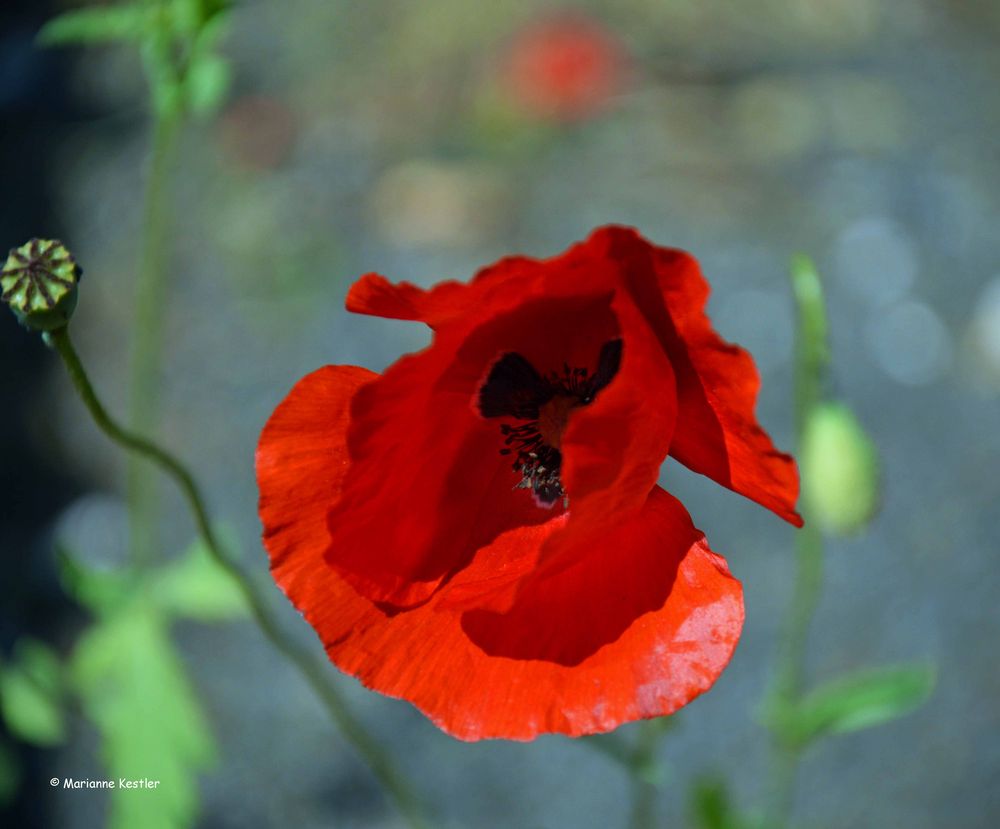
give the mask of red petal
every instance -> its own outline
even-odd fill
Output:
[[[613,304],[623,341],[621,366],[613,381],[587,406],[574,411],[563,437],[563,479],[570,501],[570,519],[567,531],[547,546],[544,557],[559,555],[609,524],[619,522],[645,503],[659,476],[660,467],[669,450],[677,411],[675,380],[670,362],[628,294],[623,291],[615,296]]]
[[[524,355],[542,373],[561,367],[564,360],[573,365],[595,365],[602,345],[619,334],[608,296],[559,296],[524,302],[514,311],[491,318],[488,310],[461,329],[448,325],[437,332],[433,345],[421,353],[403,358],[359,392],[352,405],[353,424],[347,437],[352,465],[343,484],[342,497],[329,514],[330,549],[327,560],[367,598],[407,608],[427,600],[450,576],[469,563],[474,553],[507,529],[544,523],[554,512],[539,508],[528,491],[514,488],[520,477],[511,470],[510,458],[499,453],[504,444],[499,421],[482,417],[476,408],[477,392],[494,361],[508,350]]]
[[[798,494],[798,475],[793,457],[777,451],[766,432],[758,425],[754,411],[760,382],[752,357],[744,350],[719,338],[703,310],[710,290],[695,259],[683,251],[653,246],[631,229],[611,227],[596,231],[588,243],[605,250],[619,262],[623,277],[670,358],[677,379],[678,413],[670,454],[686,466],[763,505],[798,527],[802,522],[794,507]]]
[[[344,437],[349,421],[350,402],[357,390],[378,377],[376,373],[354,366],[326,366],[302,378],[273,413],[262,433],[255,457],[256,471],[260,493],[258,509],[264,528],[264,542],[272,555],[272,567],[282,566],[284,556],[306,550],[323,552],[327,544],[326,513],[339,495],[341,482],[350,462]]]
[[[303,379],[276,410],[261,436],[257,457],[261,520],[275,578],[321,637],[332,661],[373,689],[410,700],[450,734],[471,740],[487,737],[527,739],[548,731],[576,735],[609,730],[626,721],[671,713],[711,686],[727,663],[738,639],[743,617],[741,590],[721,559],[710,551],[675,500],[656,488],[642,511],[588,548],[577,567],[538,575],[506,616],[464,613],[449,605],[447,591],[418,608],[389,615],[361,596],[325,562],[327,511],[340,490],[345,474],[349,400],[373,375],[359,368],[327,367]],[[509,561],[529,572],[540,544],[566,520],[558,517],[541,526],[511,530],[479,553],[465,575],[496,573],[496,564]],[[518,655],[543,653],[560,661]]]
[[[429,289],[424,289],[407,282],[393,284],[379,274],[371,273],[362,277],[351,286],[345,304],[348,311],[393,319],[423,321],[434,329],[451,320],[465,316],[471,310],[487,306],[497,311],[508,305],[515,304],[523,299],[523,293],[507,290],[509,284],[519,282],[538,273],[539,262],[523,257],[508,257],[480,271],[469,284],[452,281],[442,282]]]
[[[434,328],[466,317],[480,308],[510,309],[526,298],[568,292],[627,289],[660,340],[676,375],[679,412],[670,454],[695,471],[767,507],[795,525],[802,525],[794,506],[798,495],[798,477],[793,458],[778,451],[756,420],[754,411],[760,382],[752,359],[746,351],[719,338],[703,310],[710,290],[695,259],[681,250],[655,247],[630,228],[610,226],[596,230],[588,240],[551,259],[508,258],[482,271],[468,286],[449,281],[427,291],[405,283],[393,285],[378,275],[366,276],[352,287],[347,304],[350,310],[395,318],[424,320]]]
[[[613,264],[592,253],[592,240],[573,246],[562,254],[543,260],[520,256],[507,257],[479,271],[468,284],[450,281],[440,283],[427,290],[406,282],[393,284],[379,274],[369,273],[351,285],[345,304],[348,311],[395,319],[421,321],[436,329],[456,320],[468,325],[469,317],[479,317],[485,309],[495,315],[519,306],[527,301],[560,295],[577,295],[605,291],[611,294],[619,283]]]
[[[472,610],[464,615],[463,628],[487,653],[518,659],[541,659],[569,666],[577,665],[595,655],[603,647],[618,641],[640,617],[666,609],[667,603],[676,611],[673,588],[680,567],[693,550],[709,553],[703,534],[695,528],[680,502],[657,485],[650,493],[642,509],[597,535],[575,538],[574,546],[560,562],[550,558],[537,564],[519,585],[516,595],[503,612]],[[695,604],[711,603],[718,597],[710,588]],[[549,544],[564,539],[550,527]],[[731,643],[734,647],[740,631],[736,625]],[[692,609],[688,607],[682,612],[685,619]],[[725,567],[721,558],[717,557],[719,566]]]

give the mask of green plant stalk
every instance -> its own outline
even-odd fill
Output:
[[[796,256],[792,261],[791,280],[796,307],[798,327],[796,341],[794,406],[797,443],[801,443],[806,424],[812,412],[821,401],[822,391],[829,355],[826,307],[819,275],[811,261],[806,256]]]
[[[653,829],[657,826],[656,817],[656,798],[657,790],[656,786],[648,781],[633,777],[632,782],[633,793],[632,798],[632,809],[629,822],[630,829]]]
[[[677,722],[675,715],[652,718],[641,722],[638,735],[628,763],[633,781],[633,807],[630,819],[630,829],[653,829],[660,825],[657,815],[657,796],[663,786],[662,769],[658,761],[658,753],[664,736],[676,727]]]
[[[653,768],[660,739],[666,729],[664,723],[670,722],[660,718],[640,722],[638,737],[629,762],[632,785],[632,807],[629,823],[630,829],[653,829],[657,826],[656,813],[656,801],[658,786],[649,777],[649,770]]]
[[[778,716],[797,704],[801,696],[804,680],[808,633],[815,610],[820,598],[823,576],[823,542],[820,532],[810,525],[806,514],[806,525],[796,535],[795,547],[797,566],[792,598],[786,621],[777,675],[770,708]],[[792,811],[797,771],[803,747],[774,733],[772,741],[771,776],[765,826],[770,829],[786,826]]]
[[[802,504],[804,525],[795,535],[796,570],[791,599],[782,634],[774,683],[769,704],[772,714],[780,714],[796,705],[803,691],[809,629],[821,595],[823,576],[823,537],[816,522],[810,519],[807,503]],[[826,314],[820,279],[812,263],[806,257],[796,257],[792,266],[792,286],[796,304],[798,325],[795,360],[794,405],[797,448],[801,448],[805,427],[812,412],[820,404],[828,354]],[[769,829],[785,826],[791,813],[801,746],[785,741],[776,733],[773,738],[771,775],[765,825]]]
[[[79,395],[97,426],[113,441],[132,453],[154,463],[175,480],[189,507],[199,534],[213,559],[235,579],[245,597],[258,625],[269,640],[299,671],[320,699],[339,730],[369,766],[412,829],[426,829],[429,825],[424,819],[422,806],[411,788],[402,778],[388,755],[368,733],[348,708],[338,689],[331,683],[328,663],[315,658],[312,652],[298,644],[279,624],[261,588],[222,548],[211,526],[203,497],[195,480],[184,465],[159,446],[120,426],[108,413],[95,392],[69,336],[68,329],[64,327],[43,335],[45,342],[59,354]]]
[[[144,432],[154,434],[157,428],[162,368],[163,321],[167,304],[165,272],[168,208],[168,181],[174,158],[183,114],[179,106],[157,111],[154,118],[152,147],[144,202],[140,257],[135,286],[133,318],[135,322],[130,362],[129,427]],[[157,509],[156,483],[149,467],[134,453],[127,458],[127,495],[132,563],[138,570],[149,562],[155,548]]]

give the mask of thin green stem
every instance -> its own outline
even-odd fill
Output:
[[[797,705],[804,686],[809,629],[821,595],[823,579],[823,537],[816,522],[809,515],[808,503],[802,507],[805,523],[795,536],[796,570],[791,599],[781,636],[775,679],[769,704],[771,714],[779,718]],[[826,314],[821,282],[815,268],[807,257],[795,257],[791,273],[793,293],[796,301],[798,325],[796,349],[794,405],[797,445],[801,448],[803,435],[810,415],[821,401],[824,375],[828,358]],[[802,748],[799,744],[785,740],[777,731],[773,738],[770,787],[768,796],[766,826],[770,829],[787,825],[792,810],[797,770]]]
[[[823,542],[820,532],[808,523],[797,534],[795,543],[797,568],[791,603],[787,616],[771,705],[772,713],[780,718],[782,711],[788,711],[797,704],[803,690],[809,628],[821,594],[823,571]],[[773,739],[767,827],[771,829],[786,826],[792,811],[798,764],[801,757],[802,747],[799,743],[786,741],[780,734],[775,734]]]
[[[799,254],[793,260],[791,274],[792,289],[796,304],[798,327],[796,345],[794,405],[797,443],[801,445],[805,424],[812,412],[821,401],[823,383],[829,356],[827,337],[827,318],[822,286],[818,272],[809,258]]]
[[[630,829],[653,829],[657,826],[656,803],[659,790],[657,755],[662,736],[673,726],[673,721],[665,716],[640,722],[637,739],[628,762],[632,784],[632,808],[629,824]]]
[[[338,690],[331,682],[328,664],[315,658],[312,652],[295,642],[279,623],[262,589],[230,556],[219,543],[210,523],[204,500],[196,482],[185,466],[169,453],[152,442],[120,426],[108,413],[95,392],[69,336],[66,327],[43,334],[45,340],[60,356],[78,393],[97,426],[113,441],[127,450],[152,462],[173,478],[181,490],[190,509],[199,534],[213,559],[232,576],[242,591],[258,625],[276,649],[294,664],[316,693],[342,734],[370,767],[409,824],[416,829],[427,827],[418,798],[397,771],[388,755],[352,714]]]
[[[632,797],[632,808],[629,825],[631,829],[652,829],[656,826],[655,811],[657,789],[656,785],[641,779],[633,778],[632,783],[633,792]]]
[[[632,760],[633,764],[631,771],[632,797],[632,807],[629,823],[630,829],[652,829],[656,826],[655,811],[657,788],[655,784],[644,771],[652,761],[657,740],[657,735],[643,723]]]
[[[182,117],[181,109],[175,107],[158,110],[154,118],[152,147],[145,195],[139,263],[135,285],[133,317],[135,321],[130,367],[129,426],[134,429],[153,434],[157,427],[162,368],[163,321],[166,307],[166,281],[164,277],[167,235],[169,174],[173,164]],[[127,494],[130,530],[130,548],[134,565],[140,569],[151,558],[154,547],[156,516],[156,483],[148,467],[137,455],[129,455],[127,467]]]

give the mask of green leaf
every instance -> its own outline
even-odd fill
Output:
[[[932,694],[936,679],[936,670],[930,665],[901,665],[865,670],[836,679],[812,691],[799,702],[792,711],[777,716],[775,725],[782,737],[795,744],[804,745],[828,734],[847,733],[878,725],[902,716],[920,707]]]
[[[213,13],[203,21],[193,40],[192,47],[193,51],[203,54],[208,54],[217,48],[229,30],[230,17],[227,11],[224,9]]]
[[[25,639],[18,642],[13,653],[13,660],[0,671],[0,709],[10,731],[25,742],[46,746],[58,744],[65,738],[65,724],[62,707],[63,685],[61,664],[57,655],[45,644],[36,640]]]
[[[173,27],[176,33],[181,36],[194,37],[203,23],[202,0],[173,0],[170,9]]]
[[[179,829],[192,825],[198,810],[197,772],[210,766],[215,758],[215,748],[204,717],[168,635],[165,619],[148,603],[132,603],[114,616],[103,618],[83,636],[73,656],[72,677],[87,716],[95,723],[103,738],[102,751],[109,778],[158,781],[155,787],[138,790],[115,788],[112,793],[109,829]]]
[[[149,27],[149,18],[146,9],[137,4],[130,5],[87,8],[70,11],[58,16],[44,25],[37,35],[38,43],[49,46],[79,43],[91,43],[125,41],[138,41],[144,37]]]
[[[120,572],[101,570],[82,564],[74,554],[65,548],[59,548],[57,554],[61,581],[66,591],[89,610],[98,615],[110,613],[123,604],[134,592],[134,585]]]
[[[229,30],[229,15],[223,10],[215,11],[202,9],[202,0],[195,0],[199,15],[198,28],[192,35],[192,42],[188,65],[184,76],[186,103],[190,110],[198,115],[207,115],[215,111],[223,101],[231,83],[232,70],[229,61],[215,52],[221,40]]]
[[[171,13],[176,31],[180,34],[194,36],[203,32],[217,21],[226,17],[234,4],[230,0],[172,0]]]
[[[21,770],[18,758],[6,741],[0,741],[0,808],[4,807],[13,797],[21,783]]]
[[[213,54],[206,54],[193,60],[185,76],[187,103],[191,111],[200,115],[212,114],[223,101],[230,85],[232,72],[228,60]]]
[[[248,606],[244,595],[234,578],[210,556],[201,540],[194,542],[180,558],[161,569],[151,580],[151,594],[154,600],[167,614],[207,621],[241,618],[248,614]],[[226,549],[235,549],[236,545],[226,540],[231,534],[222,529],[219,534]]]

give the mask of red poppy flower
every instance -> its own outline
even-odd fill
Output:
[[[598,114],[625,85],[627,58],[623,47],[607,28],[600,23],[578,12],[562,12],[533,20],[513,37],[503,70],[503,80],[514,101],[525,110],[535,115],[562,121],[576,121]]]
[[[349,311],[428,323],[435,331],[432,345],[393,364],[381,375],[354,366],[327,366],[303,378],[276,409],[261,435],[256,459],[264,537],[276,581],[319,634],[333,663],[372,689],[409,700],[448,733],[469,740],[487,737],[529,739],[545,731],[577,735],[610,730],[624,722],[671,713],[711,686],[734,653],[744,617],[741,587],[675,498],[657,485],[660,465],[667,455],[796,523],[797,474],[792,458],[777,452],[753,415],[759,380],[749,354],[719,339],[703,310],[709,288],[692,256],[652,245],[630,229],[608,226],[554,259],[507,258],[484,270],[469,285],[447,282],[428,290],[369,274],[354,284],[346,300]]]

